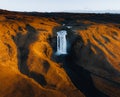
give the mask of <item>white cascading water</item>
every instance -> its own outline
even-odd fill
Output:
[[[67,40],[66,39],[67,31],[63,30],[58,32],[57,33],[57,55],[66,54],[67,54]]]

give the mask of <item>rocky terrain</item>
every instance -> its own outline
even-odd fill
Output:
[[[60,13],[52,13],[22,12],[11,12],[3,10],[0,10],[0,97],[120,97],[120,14],[82,14]],[[57,42],[57,35],[56,33],[61,30],[66,30],[68,34],[67,35],[67,48],[68,54],[64,55],[56,56]]]

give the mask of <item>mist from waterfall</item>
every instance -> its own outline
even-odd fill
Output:
[[[57,33],[57,53],[55,54],[59,55],[63,54],[67,54],[67,42],[66,38],[67,32],[66,30],[62,30],[58,32]]]

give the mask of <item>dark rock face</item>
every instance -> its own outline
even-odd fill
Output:
[[[106,29],[110,29],[109,30],[110,33],[111,31],[111,36],[106,30],[106,34],[102,32],[102,28],[100,33],[99,34],[99,29],[102,27],[100,26],[96,29],[98,29],[98,31],[94,30],[94,26],[92,29],[92,30],[88,28],[88,30],[83,31],[79,31],[80,35],[81,35],[73,44],[71,51],[71,55],[75,65],[73,66],[72,64],[72,69],[78,66],[77,70],[80,67],[82,67],[89,72],[91,79],[93,82],[94,86],[107,95],[111,96],[112,97],[119,97],[120,90],[119,84],[120,86],[119,74],[120,76],[119,67],[119,60],[120,56],[118,54],[117,56],[117,51],[119,51],[119,46],[117,46],[117,43],[119,44],[119,41],[114,40],[112,36],[113,33],[109,27],[106,27]],[[116,29],[117,31],[117,28],[113,28]],[[105,37],[101,36],[104,35]],[[98,97],[99,95],[95,96]],[[104,31],[103,32],[105,32],[105,28]],[[91,30],[91,32],[88,31]],[[120,37],[118,36],[117,36],[118,38]],[[119,29],[118,32],[119,34]],[[114,46],[115,44],[116,46]],[[75,71],[77,71],[76,69]],[[90,90],[92,90],[91,88]],[[112,95],[111,93],[112,91]]]
[[[3,97],[54,97],[52,96],[59,97],[116,97],[120,97],[120,52],[119,54],[120,48],[120,25],[118,21],[119,15],[111,15],[107,14],[103,15],[93,14],[77,14],[53,13],[49,14],[45,13],[46,14],[38,13],[20,13],[4,11],[1,11],[0,20],[0,26],[1,30],[0,37],[0,48],[1,46],[0,53],[1,51],[0,58],[0,84],[2,91],[0,88],[0,96]],[[57,42],[57,36],[56,32],[61,30],[67,30],[67,48],[68,54],[64,55],[56,56]]]

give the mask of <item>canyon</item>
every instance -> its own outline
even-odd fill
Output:
[[[61,13],[48,13],[26,12],[12,12],[4,10],[0,10],[0,97],[120,97],[120,20],[119,22],[120,16],[119,14],[95,14]],[[67,54],[56,55],[57,49],[57,32],[66,30],[67,34],[66,36],[67,44]]]

